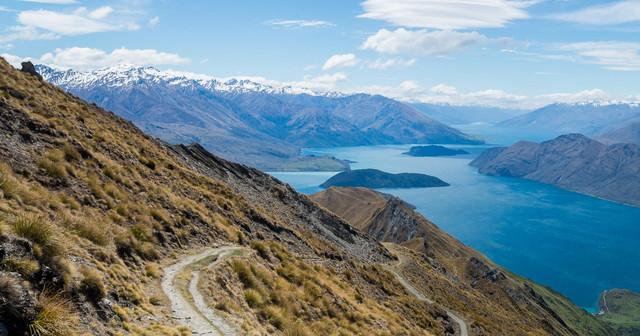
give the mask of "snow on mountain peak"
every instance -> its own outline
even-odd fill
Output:
[[[36,65],[37,69],[48,82],[61,86],[80,88],[89,88],[97,86],[116,87],[124,87],[136,85],[143,85],[162,84],[185,87],[200,87],[210,90],[231,94],[257,92],[271,94],[304,94],[316,96],[336,97],[347,96],[338,92],[325,92],[317,91],[307,88],[288,85],[258,77],[245,77],[219,78],[208,75],[171,70],[162,71],[150,66],[135,66],[123,64],[84,72],[72,70],[62,70],[43,65]]]

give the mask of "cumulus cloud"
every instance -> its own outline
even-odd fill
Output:
[[[625,1],[621,1],[613,2],[601,5],[595,5],[577,11],[558,14],[551,17],[560,20],[585,24],[602,25],[610,25],[621,24],[640,21],[640,1],[636,0],[627,0]]]
[[[49,32],[61,35],[76,35],[92,33],[118,30],[122,28],[102,20],[113,10],[108,7],[102,7],[90,12],[83,8],[78,9],[72,13],[64,13],[47,10],[37,10],[20,12],[18,16],[18,22],[26,27],[41,29]]]
[[[279,20],[272,20],[265,22],[268,24],[274,26],[288,28],[295,28],[316,27],[330,27],[336,25],[328,21],[320,20],[283,20],[277,19]]]
[[[570,93],[554,93],[530,96],[521,94],[517,94],[498,89],[490,89],[465,92],[459,91],[456,87],[443,83],[430,87],[424,87],[413,81],[403,81],[397,86],[371,86],[354,89],[350,92],[364,92],[374,94],[379,94],[404,101],[465,106],[487,106],[514,109],[533,109],[554,103],[568,103],[607,100],[613,98],[601,89],[593,89]]]
[[[351,53],[347,54],[337,54],[332,56],[325,62],[323,66],[323,70],[329,70],[334,68],[338,68],[351,67],[356,65],[359,63],[359,59],[354,54]]]
[[[420,28],[432,28],[446,30],[478,28],[501,27],[514,20],[528,18],[526,8],[538,1],[524,0],[468,0],[462,1],[440,0],[366,0],[361,4],[365,12],[358,17],[363,18],[381,20],[400,26]]]
[[[405,59],[397,58],[393,58],[385,59],[379,58],[374,60],[365,62],[365,64],[369,69],[384,70],[393,67],[407,67],[411,66],[415,64],[416,60],[415,58]]]
[[[489,41],[487,37],[479,33],[475,32],[438,31],[420,30],[408,30],[403,28],[399,28],[394,31],[382,29],[375,34],[369,37],[361,46],[362,49],[367,49],[389,54],[406,54],[418,56],[443,56],[466,48],[470,46],[485,43]]]
[[[125,14],[114,16],[115,10],[109,6],[104,6],[91,10],[83,6],[71,11],[59,11],[39,9],[40,10],[28,10],[19,12],[17,16],[17,24],[5,30],[5,32],[0,34],[0,42],[5,42],[17,40],[46,40],[55,39],[65,36],[79,35],[102,32],[125,30],[135,30],[141,27],[132,20],[130,14]]]
[[[559,49],[575,53],[583,62],[601,65],[607,69],[619,71],[640,71],[640,43],[613,41],[601,41],[597,42],[583,42],[564,45]]]
[[[57,49],[52,52],[46,53],[38,58],[33,59],[29,58],[22,58],[15,56],[9,55],[5,58],[10,58],[14,61],[19,60],[29,59],[37,63],[46,64],[60,68],[69,68],[82,71],[124,64],[136,66],[153,65],[177,65],[189,63],[189,59],[183,57],[176,54],[163,52],[152,49],[133,49],[121,48],[108,52],[98,49],[91,48],[71,47],[73,48]]]

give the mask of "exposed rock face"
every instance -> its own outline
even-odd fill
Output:
[[[633,144],[616,144],[608,146],[579,134],[569,134],[539,144],[531,142],[518,142],[510,147],[502,148],[494,148],[486,151],[469,164],[478,168],[480,173],[497,176],[519,177],[555,185],[566,189],[636,206],[640,205],[640,146]]]
[[[464,150],[455,149],[451,149],[443,146],[435,145],[430,145],[426,146],[412,146],[408,152],[404,153],[411,156],[422,157],[450,156],[460,155],[464,154],[468,154],[468,152]]]
[[[44,80],[43,79],[42,75],[39,74],[36,69],[32,62],[28,61],[26,62],[22,62],[21,65],[21,69],[20,71],[31,74],[40,80]]]
[[[449,186],[449,184],[436,177],[424,174],[412,173],[407,173],[393,174],[374,169],[361,169],[342,172],[335,175],[323,183],[321,186],[327,188],[332,186],[345,187],[389,188],[416,188],[439,187]]]

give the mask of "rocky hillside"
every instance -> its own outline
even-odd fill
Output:
[[[171,143],[200,143],[207,149],[224,158],[258,167],[264,170],[280,169],[292,159],[300,160],[299,153],[301,147],[318,147],[408,143],[474,143],[478,141],[459,131],[427,117],[408,105],[384,97],[361,94],[347,95],[336,93],[319,93],[304,89],[291,87],[278,88],[249,80],[223,80],[201,75],[163,71],[152,68],[115,67],[88,72],[59,71],[43,66],[37,66],[46,80],[80,97],[112,111],[132,122],[146,132]],[[319,165],[316,169],[336,170],[336,163]]]
[[[519,142],[509,147],[495,148],[486,151],[469,164],[478,168],[480,173],[497,176],[519,177],[555,185],[566,189],[636,206],[640,205],[640,146],[633,144],[614,144],[608,146],[579,134],[569,134],[539,144],[525,141]]]
[[[526,334],[559,335],[563,334],[588,335],[613,335],[611,329],[557,293],[511,274],[495,265],[476,251],[467,247],[441,230],[434,224],[415,211],[412,206],[394,196],[383,194],[366,188],[338,188],[334,187],[310,196],[318,203],[334,212],[368,235],[384,242],[394,243],[387,246],[400,256],[399,271],[420,288],[426,296],[473,321],[495,321],[499,328],[482,331],[487,335],[515,335]],[[474,330],[475,334],[480,334],[480,330]],[[456,287],[455,294],[450,291]]]
[[[215,157],[199,145],[171,146],[150,137],[116,115],[85,102],[28,73],[19,72],[0,59],[0,273],[0,330],[11,335],[188,335],[193,333],[222,333],[215,326],[224,325],[225,335],[463,335],[459,316],[471,335],[585,335],[555,313],[548,299],[527,294],[523,286],[503,287],[506,275],[483,259],[473,259],[462,268],[449,267],[450,260],[467,257],[469,250],[453,246],[441,252],[437,244],[431,244],[433,256],[421,257],[404,249],[385,246],[348,224],[345,220],[262,172]],[[555,296],[550,296],[568,307],[574,307]],[[416,295],[409,283],[425,294]],[[472,278],[469,286],[457,281]],[[400,260],[402,274],[395,270]]]

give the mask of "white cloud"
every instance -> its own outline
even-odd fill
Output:
[[[640,71],[640,43],[613,41],[600,41],[598,42],[585,42],[568,44],[559,48],[562,50],[572,52],[579,56],[583,62],[588,63],[601,65],[607,69],[619,71]]]
[[[265,23],[275,26],[288,28],[321,27],[330,27],[336,25],[328,21],[320,20],[272,20]]]
[[[158,16],[156,16],[152,18],[148,21],[148,27],[152,28],[157,26],[158,25],[160,21],[160,17]]]
[[[73,4],[78,2],[75,0],[22,0],[20,1],[27,2],[37,3],[48,4]]]
[[[551,17],[553,18],[565,21],[587,24],[600,25],[610,25],[621,24],[640,21],[640,1],[636,0],[627,0],[608,3],[607,4],[591,6],[577,11],[558,14]]]
[[[163,52],[152,49],[133,49],[121,48],[108,52],[99,49],[89,48],[73,47],[65,49],[57,49],[52,52],[46,53],[38,58],[22,58],[15,56],[9,55],[13,61],[20,59],[20,60],[29,59],[36,63],[46,64],[60,68],[70,68],[81,71],[125,64],[134,66],[157,65],[177,65],[189,63],[190,60],[176,54]]]
[[[326,74],[318,76],[305,76],[303,81],[297,82],[286,83],[286,85],[290,85],[296,87],[308,88],[309,89],[321,91],[326,91],[335,89],[338,83],[347,80],[347,75],[341,72],[338,72],[333,74]]]
[[[75,35],[118,30],[122,28],[106,22],[91,17],[91,13],[83,13],[83,11],[79,10],[71,14],[67,14],[48,10],[35,10],[33,11],[24,11],[18,14],[18,22],[24,26],[36,28],[62,35]],[[99,16],[104,13],[98,13]]]
[[[122,12],[120,16],[114,17],[114,9],[109,6],[104,6],[91,10],[84,7],[79,7],[72,11],[56,11],[40,9],[38,10],[27,10],[18,13],[17,20],[17,25],[6,29],[4,33],[0,35],[0,42],[7,42],[17,40],[47,40],[60,38],[66,36],[87,34],[101,32],[125,30],[135,30],[141,27],[131,19],[136,15],[130,13]]]
[[[375,60],[365,62],[367,67],[371,69],[384,70],[393,67],[399,66],[403,67],[407,67],[411,66],[415,64],[416,60],[415,58],[407,59],[393,58],[387,59],[383,59],[379,58]]]
[[[4,6],[0,6],[0,12],[11,12],[14,11]]]
[[[375,34],[369,37],[361,46],[362,49],[370,49],[381,53],[396,54],[401,53],[418,56],[443,56],[463,49],[470,46],[487,42],[489,39],[485,36],[476,32],[439,31],[417,30],[407,30],[403,28],[399,28],[394,31],[390,31],[386,29],[381,29]]]
[[[337,54],[332,56],[325,62],[323,66],[323,70],[327,70],[335,68],[339,68],[350,67],[357,65],[359,63],[359,59],[354,54],[351,53],[347,54]]]
[[[96,9],[90,12],[89,11],[88,17],[94,19],[99,20],[104,19],[110,14],[113,12],[113,8],[109,6],[104,6]]]
[[[0,57],[4,58],[8,63],[15,67],[20,67],[21,62],[26,59],[11,54],[3,53],[4,54],[0,54]]]
[[[515,109],[532,109],[539,108],[552,103],[568,103],[607,100],[612,98],[609,94],[599,89],[593,89],[570,93],[554,93],[531,96],[511,93],[498,89],[490,89],[466,92],[462,92],[453,86],[446,84],[440,84],[427,88],[420,86],[416,81],[403,81],[397,86],[370,86],[351,90],[351,92],[364,92],[372,94],[379,94],[404,101],[465,106],[488,106]]]
[[[475,28],[502,27],[511,21],[518,19],[524,19],[529,17],[524,9],[538,1],[516,0],[459,0],[455,1],[447,0],[367,0],[361,3],[365,12],[358,17],[371,19],[382,20],[400,26],[422,28],[431,28],[447,30]]]

